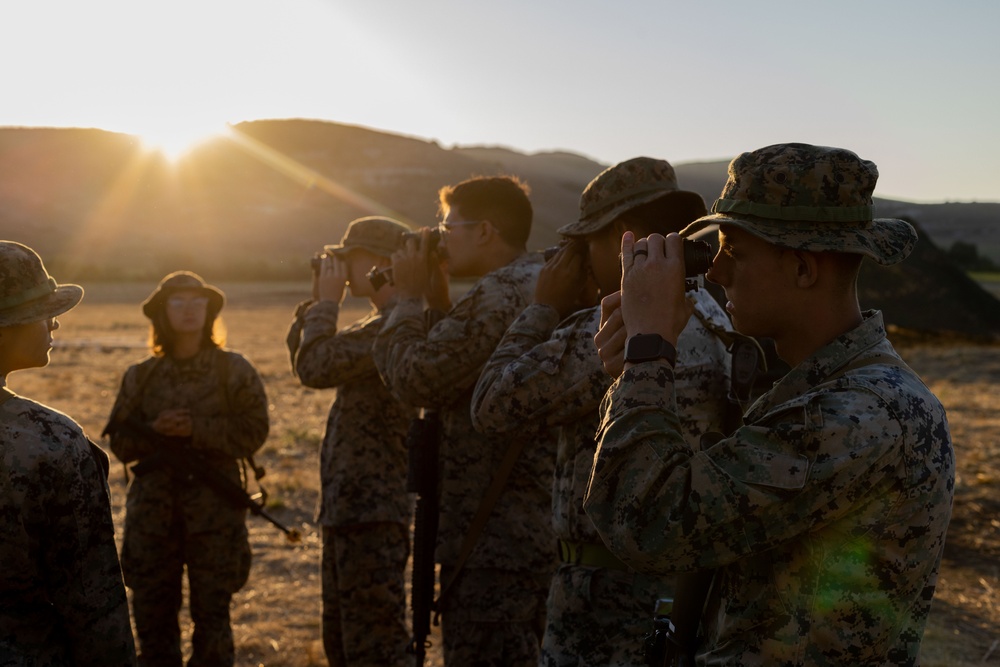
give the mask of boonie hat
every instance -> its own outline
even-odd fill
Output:
[[[208,284],[197,274],[187,271],[178,271],[169,274],[162,279],[154,292],[142,303],[142,310],[145,315],[150,318],[163,309],[165,301],[174,293],[181,290],[194,290],[209,298],[208,314],[212,318],[224,307],[225,299],[223,292],[216,287]]]
[[[674,169],[666,160],[643,157],[637,157],[617,164],[604,170],[588,184],[581,196],[579,221],[559,227],[558,233],[565,236],[583,236],[600,230],[631,209],[666,196],[693,200],[704,208],[704,200],[699,194],[679,189]]]
[[[58,284],[47,272],[40,257],[31,248],[13,241],[0,241],[0,327],[28,324],[57,316],[73,308],[82,300],[84,289],[76,284]]]
[[[872,219],[872,196],[878,176],[876,165],[845,149],[794,143],[773,145],[738,155],[729,165],[728,180],[710,215],[698,219],[681,231],[682,236],[688,237],[710,225],[725,223],[739,227],[773,244],[795,249],[814,251],[831,251],[863,254],[881,265],[895,264],[906,258],[915,246],[918,237],[912,226],[903,220],[886,218]]]
[[[390,218],[373,216],[356,219],[350,223],[339,245],[328,245],[323,248],[326,252],[338,255],[343,255],[356,248],[364,249],[381,256],[391,256],[402,244],[402,235],[411,231],[406,225]]]

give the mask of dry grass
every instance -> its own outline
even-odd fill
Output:
[[[306,296],[306,285],[222,285],[230,299],[224,313],[229,332],[229,346],[247,355],[259,367],[271,402],[271,432],[258,460],[269,470],[264,480],[276,518],[301,530],[303,542],[293,546],[270,524],[254,517],[248,521],[255,560],[249,583],[234,599],[233,614],[238,666],[299,667],[326,664],[320,639],[319,533],[312,519],[318,497],[318,445],[333,392],[303,389],[290,374],[284,338],[295,304]],[[900,348],[904,357],[924,378],[947,406],[959,464],[955,510],[944,566],[923,649],[924,667],[1000,664],[1000,571],[1000,442],[996,437],[1000,423],[1000,400],[994,387],[1000,374],[1000,347],[959,342],[916,343],[908,341]],[[90,285],[83,305],[60,318],[62,325],[49,367],[11,375],[8,383],[13,390],[71,414],[95,439],[103,428],[125,368],[145,355],[146,322],[137,307],[152,286]],[[120,466],[113,466],[111,484],[116,524],[122,523],[125,489]],[[367,312],[366,304],[348,301],[344,317],[353,318]],[[441,666],[439,637],[435,637],[428,665]]]

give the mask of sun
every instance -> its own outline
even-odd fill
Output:
[[[226,122],[190,122],[175,118],[165,118],[159,122],[143,123],[143,126],[133,133],[137,135],[147,150],[161,153],[168,161],[176,162],[200,144],[228,134],[229,128]]]

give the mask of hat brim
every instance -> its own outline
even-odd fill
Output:
[[[218,314],[225,304],[225,296],[221,291],[210,285],[199,286],[184,286],[161,288],[141,306],[145,316],[152,319],[156,312],[162,309],[165,302],[170,295],[176,292],[189,290],[198,292],[209,298],[208,312],[213,315]]]
[[[704,216],[693,222],[680,232],[681,237],[690,238],[707,227],[728,224],[737,227],[773,244],[794,249],[818,252],[840,252],[861,254],[884,266],[895,264],[902,261],[911,253],[917,242],[917,233],[910,224],[902,220],[887,218],[877,218],[870,221],[853,223],[773,220],[749,215],[735,215],[722,213]]]
[[[354,250],[365,250],[379,256],[386,257],[390,257],[395,250],[390,251],[386,248],[362,243],[357,244],[328,246],[324,247],[325,252],[333,254],[342,258]]]
[[[613,206],[594,215],[560,227],[557,231],[561,236],[574,237],[584,236],[598,231],[609,225],[628,211],[643,205],[660,199],[675,198],[681,200],[690,200],[683,202],[693,205],[700,205],[704,211],[704,200],[701,195],[694,192],[683,190],[672,190],[668,192],[655,191],[639,197],[633,198]]]
[[[65,284],[56,286],[55,291],[45,296],[21,305],[8,311],[0,314],[0,327],[13,326],[32,323],[61,315],[75,307],[82,299],[84,291],[81,286],[73,284]]]

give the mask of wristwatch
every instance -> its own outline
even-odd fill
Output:
[[[629,363],[636,363],[661,359],[667,360],[672,365],[676,364],[676,348],[658,334],[636,334],[629,337],[626,342],[624,360]]]

